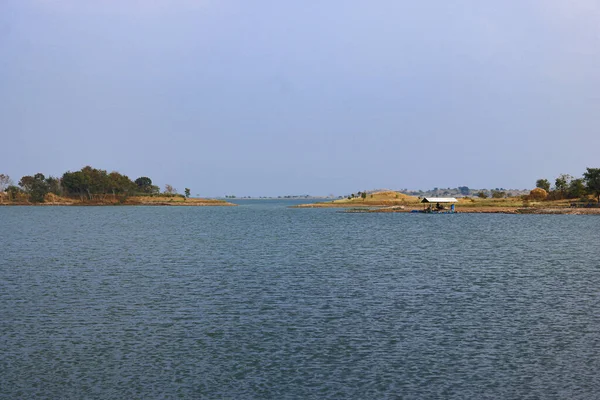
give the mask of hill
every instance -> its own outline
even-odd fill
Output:
[[[337,207],[343,208],[348,207],[370,207],[416,205],[421,201],[418,198],[395,191],[389,190],[367,193],[365,198],[359,196],[340,199],[328,202],[322,202],[310,204],[306,204],[295,206],[301,208]]]

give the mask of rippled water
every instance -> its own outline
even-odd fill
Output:
[[[235,208],[103,207],[0,207],[0,398],[134,399],[173,398],[343,398],[366,399],[399,398],[554,398],[595,399],[600,391],[600,218],[587,216],[487,215],[343,214],[328,209],[290,209],[284,201],[247,201]]]

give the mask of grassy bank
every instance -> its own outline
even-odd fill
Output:
[[[393,191],[384,191],[368,194],[365,198],[357,197],[349,199],[347,198],[326,202],[321,202],[309,204],[305,204],[294,206],[296,208],[324,208],[328,207],[339,208],[372,207],[413,206],[419,205],[420,200],[416,197],[407,195]]]

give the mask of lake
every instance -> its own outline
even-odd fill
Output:
[[[600,220],[596,216],[467,214],[437,215],[378,213],[345,214],[332,209],[288,209],[299,201],[239,200],[240,207],[0,207],[0,398],[111,399],[221,398],[226,399],[384,399],[388,398],[507,399],[597,398],[600,388]]]

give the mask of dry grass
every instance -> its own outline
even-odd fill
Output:
[[[362,204],[369,205],[391,205],[400,204],[398,205],[414,203],[415,204],[421,201],[416,197],[407,195],[399,192],[391,191],[383,191],[369,194],[368,193],[365,199],[358,197],[350,199],[342,199],[336,200],[332,203],[339,204],[358,205]]]
[[[455,206],[457,212],[478,213],[520,213],[522,209],[533,210],[553,210],[557,212],[567,213],[574,213],[568,210],[570,204],[577,201],[572,199],[568,200],[544,201],[529,201],[516,197],[497,199],[492,198],[482,199],[477,197],[475,198],[459,198]],[[333,207],[345,208],[372,207],[379,207],[379,210],[372,210],[379,212],[408,212],[422,209],[426,206],[420,203],[421,200],[415,197],[392,191],[382,191],[384,192],[373,193],[373,197],[368,194],[366,199],[358,198],[336,200],[332,202],[327,202],[301,205],[296,207],[310,208]],[[596,213],[596,211],[580,212],[583,213]],[[395,206],[404,206],[404,208],[394,207]]]
[[[382,191],[369,194],[368,193],[366,198],[357,197],[349,199],[348,198],[340,199],[329,202],[323,202],[301,205],[295,207],[308,208],[337,207],[341,208],[350,207],[369,207],[417,205],[420,200],[416,197],[393,191]]]

